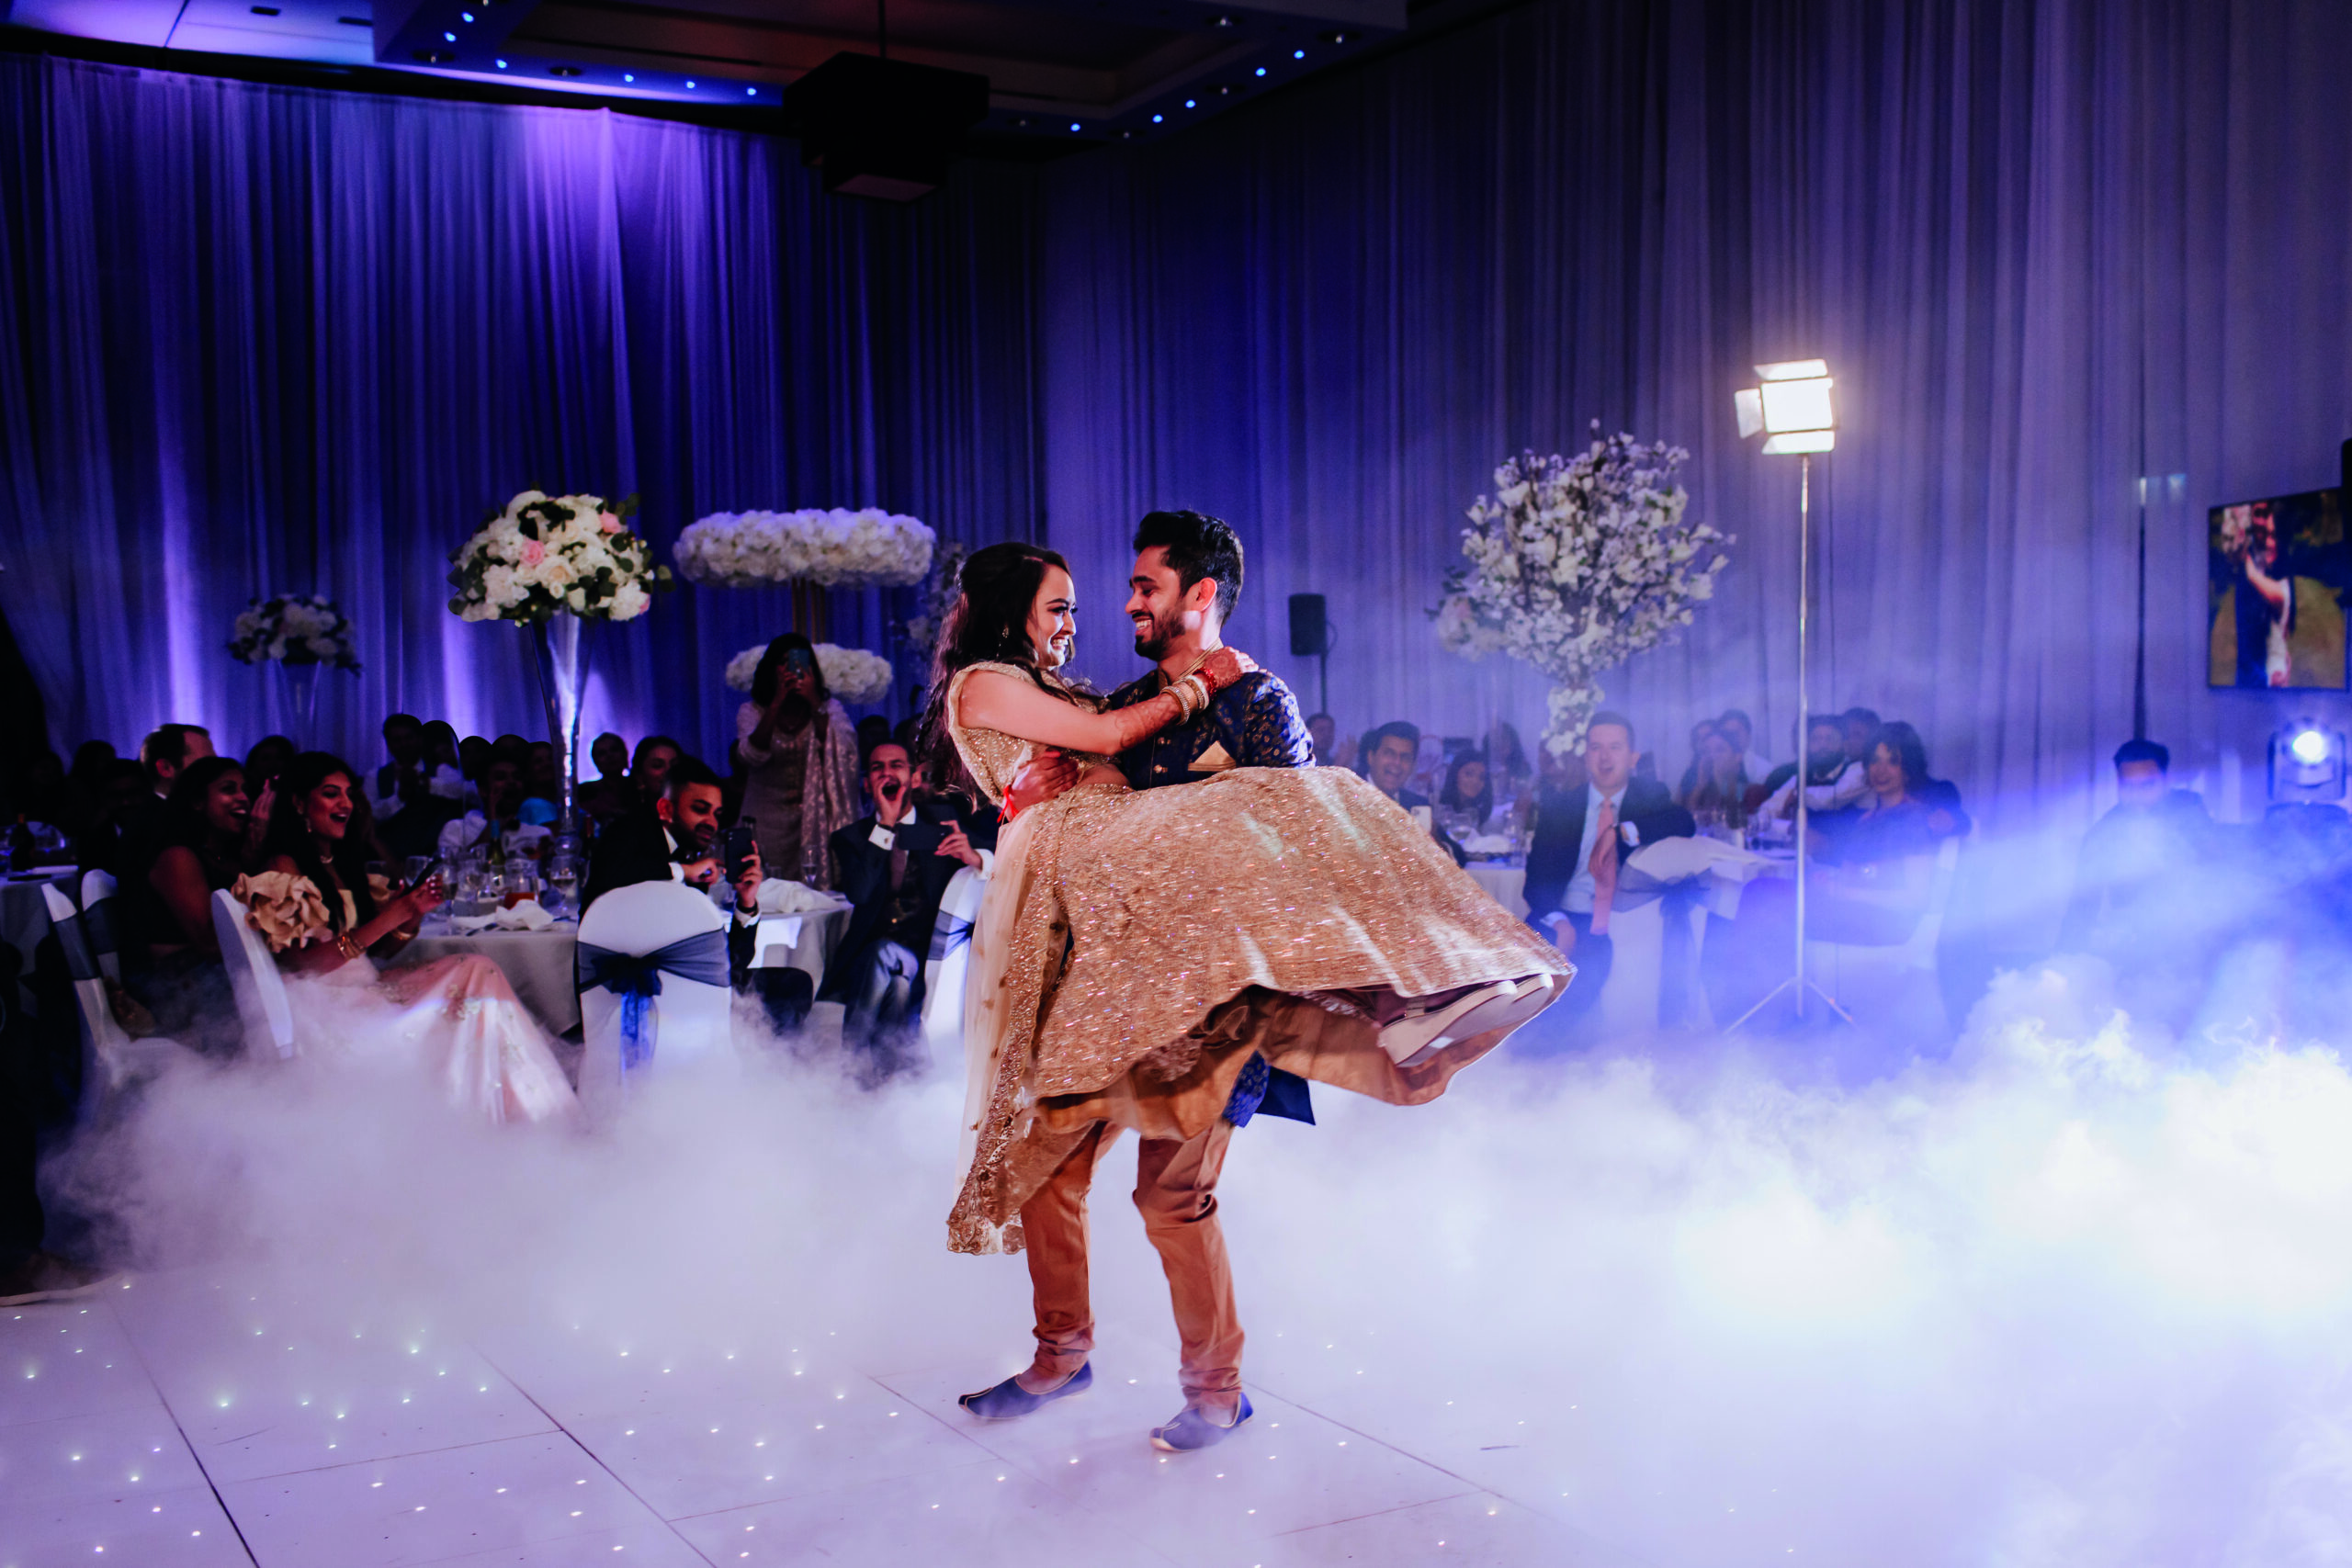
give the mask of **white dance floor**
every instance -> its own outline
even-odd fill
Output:
[[[753,1371],[722,1352],[672,1356],[583,1332],[468,1343],[365,1323],[334,1338],[220,1273],[139,1278],[92,1299],[0,1313],[0,1568],[115,1562],[144,1568],[366,1568],[393,1564],[905,1564],[1057,1568],[1073,1564],[1576,1563],[1624,1561],[1514,1495],[1505,1472],[1521,1429],[1407,1431],[1379,1419],[1380,1400],[1324,1398],[1274,1376],[1250,1390],[1259,1415],[1245,1435],[1205,1453],[1169,1458],[1150,1450],[1144,1434],[1173,1412],[1171,1345],[1139,1323],[1109,1329],[1097,1351],[1095,1390],[1015,1423],[980,1425],[954,1404],[993,1367],[842,1359],[813,1343]]]

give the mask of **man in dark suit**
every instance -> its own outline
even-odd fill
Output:
[[[636,809],[611,822],[594,840],[582,897],[583,910],[613,889],[649,881],[675,880],[702,889],[730,891],[729,964],[740,979],[749,966],[758,922],[758,892],[763,876],[755,844],[752,846],[743,876],[730,883],[718,846],[722,785],[717,775],[698,760],[681,756],[669,767],[663,793],[649,809]],[[806,1014],[808,977],[797,971],[778,971],[799,976],[801,1011]]]
[[[889,1077],[898,1066],[898,1042],[919,1017],[924,996],[923,970],[941,902],[956,873],[967,867],[985,873],[989,856],[973,843],[960,822],[926,820],[917,810],[911,759],[903,745],[886,739],[868,750],[863,776],[875,810],[831,835],[829,844],[834,887],[854,904],[848,925],[818,991],[819,999],[845,1003],[844,1041],[867,1058],[863,1076],[870,1084]]]
[[[1304,1082],[1254,1056],[1237,1080],[1223,1116],[1193,1139],[1141,1138],[1134,1198],[1168,1276],[1181,1346],[1184,1409],[1150,1436],[1166,1451],[1190,1451],[1221,1441],[1250,1417],[1238,1373],[1243,1338],[1217,1213],[1216,1189],[1232,1133],[1260,1111],[1312,1122]],[[1112,694],[1114,710],[1148,700],[1194,669],[1215,649],[1241,588],[1244,553],[1229,525],[1196,512],[1154,512],[1139,525],[1127,611],[1136,629],[1137,653],[1159,667]],[[1091,1383],[1086,1359],[1092,1347],[1086,1202],[1097,1156],[1110,1140],[1107,1133],[1086,1138],[1021,1211],[1036,1308],[1037,1357],[1026,1372],[962,1400],[966,1407],[990,1419],[1019,1416]],[[1295,697],[1278,677],[1256,671],[1217,694],[1207,708],[1122,752],[1116,761],[1133,788],[1148,789],[1206,779],[1235,767],[1311,767],[1315,751]],[[1019,808],[1068,787],[1069,765],[1049,757],[1017,779],[1009,805]]]
[[[1406,786],[1418,760],[1422,738],[1419,727],[1402,720],[1386,723],[1371,731],[1367,739],[1365,778],[1409,815],[1432,808],[1430,800]],[[1451,853],[1458,865],[1467,859],[1461,848],[1435,826],[1433,817],[1424,820],[1433,838]]]
[[[1613,956],[1600,890],[1613,886],[1620,857],[1662,838],[1692,836],[1696,828],[1690,812],[1676,805],[1662,781],[1634,777],[1634,725],[1621,714],[1603,711],[1589,721],[1584,761],[1589,782],[1580,788],[1546,791],[1541,797],[1526,867],[1525,896],[1530,910],[1529,922],[1573,957],[1580,973],[1560,1005],[1571,1020],[1590,1010],[1608,978]]]

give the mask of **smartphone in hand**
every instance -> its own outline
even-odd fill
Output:
[[[720,848],[726,877],[729,883],[740,883],[748,872],[755,845],[753,829],[748,825],[740,823],[726,830],[721,839]]]

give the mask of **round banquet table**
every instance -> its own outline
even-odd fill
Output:
[[[450,954],[478,953],[495,962],[526,1008],[551,1033],[565,1035],[581,1024],[575,974],[578,936],[576,923],[561,922],[540,931],[490,930],[469,932],[453,931],[446,920],[428,919],[420,934],[397,954],[392,967],[423,964]],[[761,916],[752,962],[754,966],[790,966],[805,970],[817,984],[846,924],[847,904],[832,908]]]
[[[1524,919],[1529,912],[1523,896],[1526,870],[1503,861],[1479,861],[1470,863],[1463,869],[1514,917]]]

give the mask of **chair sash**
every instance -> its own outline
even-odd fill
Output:
[[[695,933],[644,954],[630,954],[580,942],[576,953],[576,981],[581,991],[602,988],[621,998],[621,1066],[624,1075],[650,1061],[655,1049],[656,1027],[652,1000],[662,992],[662,974],[702,984],[723,987],[729,983],[729,948],[724,930]]]

